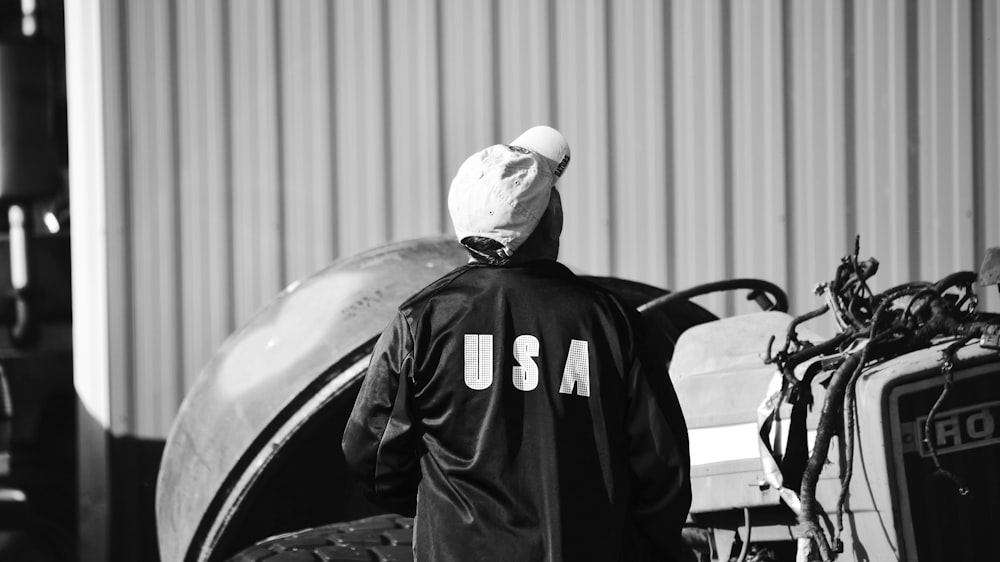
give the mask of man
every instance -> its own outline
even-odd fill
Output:
[[[685,425],[664,362],[644,340],[643,320],[609,293],[577,277],[556,261],[562,224],[561,202],[554,185],[569,163],[570,150],[562,134],[549,127],[533,127],[508,145],[493,145],[466,159],[450,186],[449,207],[459,241],[470,251],[470,263],[454,270],[403,303],[375,347],[367,374],[344,435],[343,446],[347,462],[372,500],[396,512],[415,516],[414,551],[419,561],[546,561],[671,559],[678,557],[680,532],[690,504],[689,458]]]

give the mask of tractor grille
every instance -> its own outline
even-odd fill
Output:
[[[935,414],[931,434],[941,466],[952,473],[969,490],[965,496],[959,493],[959,483],[937,470],[929,447],[923,442],[925,422],[943,387],[945,377],[939,376],[898,386],[890,393],[895,422],[891,451],[896,480],[896,503],[901,521],[900,530],[905,560],[935,561],[942,560],[990,560],[996,555],[995,530],[1000,517],[1000,366],[995,365],[956,371],[952,387]]]

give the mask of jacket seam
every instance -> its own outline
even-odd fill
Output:
[[[390,423],[393,418],[393,412],[400,389],[400,382],[397,378],[397,384],[392,402],[392,407],[386,420],[386,423],[382,430],[376,450],[375,469],[372,478],[372,490],[375,495],[379,495],[380,491],[378,483],[379,469],[381,462],[383,447]],[[402,318],[406,327],[406,332],[409,339],[408,352],[402,359],[400,365],[405,364],[407,359],[412,358],[412,345],[413,339],[411,327],[409,321],[401,311],[397,310],[397,314]],[[399,377],[405,376],[403,373],[399,373]]]

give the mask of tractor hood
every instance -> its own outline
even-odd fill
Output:
[[[671,366],[671,377],[688,422],[692,468],[692,515],[729,512],[734,509],[779,505],[783,499],[767,476],[768,460],[761,446],[761,418],[767,401],[781,381],[774,366],[765,363],[772,336],[775,351],[783,345],[792,317],[784,313],[766,312],[718,320],[690,328],[679,337]],[[914,446],[919,430],[909,418],[900,423],[897,404],[904,389],[927,387],[936,393],[941,383],[945,353],[956,337],[937,339],[929,346],[866,366],[857,382],[856,399],[859,427],[887,429],[861,432],[859,450],[877,452],[894,450],[899,459]],[[906,497],[898,483],[885,476],[893,473],[885,455],[869,453],[864,468],[856,471],[867,479],[865,493],[852,496],[855,512],[860,518],[892,504],[894,486],[897,497]],[[999,353],[973,340],[954,352],[953,361],[959,388],[983,369],[998,370]],[[803,430],[808,449],[812,449],[827,389],[821,384],[837,365],[823,366],[812,387],[813,405],[806,414]],[[832,447],[816,493],[823,504],[835,506],[839,495],[840,447]],[[775,426],[767,434],[783,448],[794,428],[789,423],[791,407],[786,403],[781,406]],[[963,406],[960,398],[952,398],[942,409],[945,418],[954,407],[959,414],[973,408]],[[798,338],[815,343],[823,338],[798,327]],[[796,367],[797,378],[820,359],[814,359]],[[910,418],[925,419],[929,406],[925,404]],[[862,341],[849,351],[857,351],[866,343]]]

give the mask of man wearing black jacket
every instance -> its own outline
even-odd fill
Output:
[[[448,202],[457,235],[473,259],[406,300],[379,340],[342,441],[347,462],[370,498],[386,508],[415,517],[414,551],[417,561],[668,560],[679,558],[680,532],[691,502],[686,426],[666,371],[666,362],[646,340],[643,319],[609,293],[575,276],[556,260],[562,223],[560,196],[553,186],[569,162],[569,147],[562,135],[549,127],[533,127],[509,145],[493,145],[467,158],[452,183]]]

